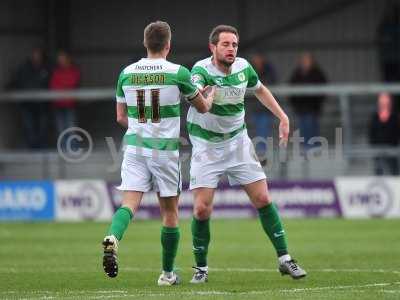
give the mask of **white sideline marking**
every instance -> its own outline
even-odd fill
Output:
[[[324,269],[306,269],[312,272],[316,272],[339,273],[337,272],[351,273],[355,272],[356,273],[360,273],[364,272],[369,273],[391,273],[400,274],[400,271],[396,270],[374,269],[337,269],[328,268]],[[219,272],[277,272],[277,269],[249,268],[210,268],[210,272],[214,271]]]
[[[92,291],[92,292],[101,294],[104,293],[127,293],[127,291],[123,290],[101,290],[97,291]]]
[[[160,293],[144,292],[142,290],[138,290],[133,293],[128,293],[128,291],[120,290],[114,290],[106,291],[108,290],[92,291],[94,290],[86,291],[69,291],[66,293],[71,295],[65,295],[59,292],[53,293],[57,296],[42,296],[28,299],[51,299],[61,295],[64,298],[76,298],[78,295],[85,294],[85,298],[93,299],[97,299],[101,298],[106,299],[110,298],[131,297],[141,297],[146,296],[150,297],[163,296],[199,296],[222,295],[259,295],[275,293],[289,293],[308,292],[332,290],[358,289],[390,286],[395,285],[400,285],[400,281],[398,282],[392,282],[374,283],[358,285],[331,286],[307,288],[279,289],[281,290],[257,290],[241,292],[234,292],[213,290],[207,291],[189,291]],[[42,294],[52,293],[48,291],[33,291],[26,294],[37,294],[44,293]],[[399,290],[380,290],[381,292],[394,293],[399,293]],[[7,293],[17,293],[17,291],[11,291]],[[93,296],[89,296],[86,294],[92,294]]]
[[[394,294],[400,293],[400,290],[381,290],[381,292],[385,293]]]
[[[328,268],[324,269],[308,269],[305,271],[313,272],[336,273],[387,273],[400,274],[400,270],[373,269],[337,269]],[[264,268],[214,268],[210,267],[209,270],[211,272],[278,272],[278,269]],[[141,272],[153,272],[160,271],[159,269],[149,268],[140,268],[126,267],[121,269],[122,271]],[[177,271],[183,270],[178,268]]]
[[[312,292],[317,291],[336,290],[357,289],[379,287],[383,287],[393,285],[400,285],[400,281],[398,282],[391,282],[373,283],[357,285],[330,286],[310,288],[299,288],[275,290],[252,291],[233,293],[235,292],[219,291],[184,291],[179,293],[175,292],[167,293],[145,293],[142,291],[138,291],[133,294],[128,294],[128,291],[72,291],[66,292],[72,295],[63,295],[62,293],[56,292],[54,297],[50,296],[35,297],[33,298],[29,297],[29,299],[52,299],[58,296],[62,296],[64,298],[76,298],[77,295],[84,294],[86,299],[107,299],[125,297],[141,297],[145,296],[149,297],[180,296],[213,296],[217,295],[221,296],[235,296],[258,295],[264,295],[278,292],[285,293]],[[394,290],[379,290],[382,292],[397,293],[400,291]],[[34,294],[39,294],[41,291],[35,291]],[[111,295],[98,295],[108,293]],[[89,296],[86,294],[91,294],[94,296]],[[117,295],[111,293],[117,293]],[[364,290],[359,290],[360,292]]]
[[[280,291],[284,292],[294,292],[311,291],[332,290],[350,289],[357,288],[358,288],[381,287],[393,285],[400,285],[400,282],[394,282],[390,283],[374,283],[361,285],[357,285],[337,286],[317,287],[313,288],[302,288],[286,289]]]

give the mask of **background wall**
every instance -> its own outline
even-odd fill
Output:
[[[119,1],[94,1],[40,0],[34,1],[6,0],[0,2],[0,89],[5,85],[19,64],[24,61],[34,46],[41,45],[48,49],[50,60],[54,58],[57,49],[64,47],[69,48],[82,71],[82,87],[114,86],[118,75],[122,67],[145,55],[142,40],[144,26],[153,20],[162,19],[169,22],[173,31],[173,47],[170,59],[190,67],[195,61],[208,55],[207,43],[209,31],[216,25],[223,23],[237,26],[241,34],[239,54],[246,57],[256,51],[263,52],[276,67],[280,82],[286,82],[300,54],[305,51],[312,51],[332,82],[371,82],[381,80],[375,44],[376,30],[388,1],[360,0],[255,1],[204,0],[200,3],[196,1],[151,1],[143,2],[123,0]],[[116,125],[109,122],[95,122],[89,117],[93,112],[105,119],[114,120],[114,101],[79,105],[80,124],[100,136],[122,134]],[[24,148],[24,142],[20,137],[20,118],[17,105],[0,105],[0,148]],[[322,117],[322,132],[329,136],[330,126],[334,126],[339,120],[336,104],[328,104]]]
[[[385,1],[364,0],[366,1],[308,0],[306,6],[303,1],[223,1],[204,0],[201,5],[196,1],[186,1],[184,6],[178,1],[156,1],[146,2],[126,1],[56,1],[37,1],[5,0],[0,3],[0,84],[4,85],[17,64],[23,60],[33,46],[44,45],[54,52],[60,42],[71,49],[83,71],[83,85],[88,86],[111,85],[122,66],[144,55],[144,50],[141,44],[144,26],[153,20],[162,19],[169,22],[173,31],[173,47],[171,59],[190,65],[199,58],[208,54],[207,43],[208,34],[213,26],[223,23],[230,24],[238,27],[241,34],[241,55],[246,55],[257,50],[265,52],[277,67],[282,81],[287,79],[300,52],[312,50],[333,81],[373,81],[379,79],[374,42],[376,35],[376,29],[385,6]],[[46,26],[53,25],[51,29]]]

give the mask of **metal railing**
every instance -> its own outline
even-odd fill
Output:
[[[341,125],[343,129],[343,152],[345,161],[354,158],[371,158],[378,155],[385,156],[395,156],[400,157],[400,148],[373,148],[368,145],[353,145],[352,138],[352,122],[350,106],[352,96],[359,95],[376,95],[381,92],[388,92],[392,94],[400,94],[400,84],[364,83],[366,84],[340,84],[296,86],[294,85],[287,85],[271,86],[270,89],[274,95],[278,96],[309,95],[326,95],[332,101],[338,101],[340,114]],[[82,88],[82,89],[71,91],[56,91],[38,90],[12,91],[0,93],[0,105],[3,103],[10,103],[44,101],[54,101],[60,98],[74,98],[79,101],[85,102],[102,101],[114,101],[115,91],[113,88]],[[35,156],[24,156],[24,160],[32,158],[38,161],[42,161],[44,165],[49,165],[50,162],[55,162],[59,161],[54,152]],[[4,154],[0,154],[0,162],[10,162],[20,160],[21,156],[12,152]],[[43,178],[51,173],[47,170],[42,170]]]
[[[365,84],[340,84],[318,85],[283,85],[271,86],[270,89],[274,95],[280,96],[307,95],[317,95],[336,96],[339,102],[341,117],[341,124],[346,129],[344,132],[344,144],[345,148],[352,144],[352,135],[350,109],[350,96],[359,95],[375,95],[381,92],[388,92],[392,94],[400,94],[400,84],[363,83]],[[74,98],[80,101],[88,102],[95,101],[110,101],[114,99],[115,91],[113,88],[82,88],[82,89],[71,91],[57,91],[37,90],[13,91],[0,93],[0,103],[36,101],[41,101],[46,100],[50,101],[62,98]],[[334,100],[334,97],[329,98]]]

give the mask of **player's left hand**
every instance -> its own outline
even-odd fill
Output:
[[[203,95],[206,98],[210,96],[211,95],[213,97],[216,91],[216,88],[217,87],[208,85],[206,86],[200,91]]]
[[[289,132],[290,127],[289,124],[289,120],[286,116],[286,118],[281,120],[280,122],[279,129],[279,137],[280,141],[279,142],[279,146],[284,147],[286,147],[288,142]]]

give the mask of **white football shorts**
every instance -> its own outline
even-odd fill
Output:
[[[121,169],[121,174],[122,182],[118,189],[124,191],[134,191],[147,192],[152,190],[156,192],[159,192],[161,197],[178,196],[182,187],[180,165],[178,157],[152,157],[139,155],[126,151],[125,151]]]
[[[230,185],[244,185],[258,181],[266,178],[264,171],[259,161],[252,143],[247,134],[242,138],[232,144],[221,147],[208,147],[197,152],[195,148],[191,159],[190,174],[190,190],[201,187],[216,188],[222,175],[226,173]]]

